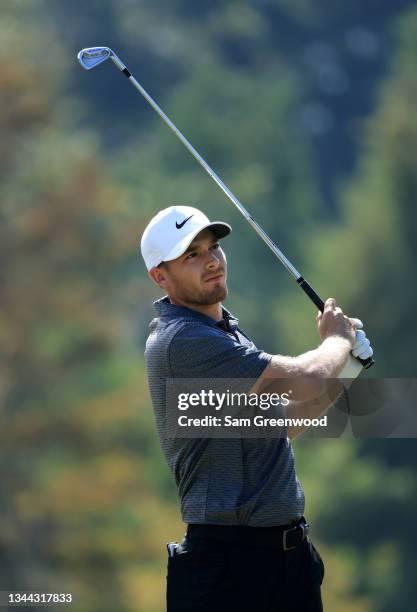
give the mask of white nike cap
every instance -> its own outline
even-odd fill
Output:
[[[203,229],[210,228],[218,238],[222,238],[229,234],[232,230],[231,226],[226,223],[218,221],[211,222],[205,214],[193,207],[180,205],[166,208],[153,217],[145,229],[141,239],[141,252],[147,268],[149,270],[164,261],[174,260],[185,252],[192,241]]]

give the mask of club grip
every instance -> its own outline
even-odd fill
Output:
[[[297,279],[297,283],[316,306],[322,313],[324,309],[324,302],[320,297],[315,291],[303,277],[300,277]],[[364,360],[357,358],[364,368],[367,369],[374,365],[374,361],[372,357],[370,357]]]
[[[366,370],[367,369],[374,365],[375,363],[374,359],[371,357],[368,358],[364,360],[357,358],[363,366]]]
[[[298,277],[297,282],[299,285],[308,296],[311,300],[322,313],[324,310],[324,302],[309,284],[303,277]]]

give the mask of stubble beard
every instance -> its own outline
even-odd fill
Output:
[[[181,299],[185,302],[191,305],[213,305],[223,301],[227,296],[228,293],[227,286],[219,283],[210,289],[205,291],[186,291],[181,295]]]

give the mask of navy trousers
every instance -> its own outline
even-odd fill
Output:
[[[308,537],[298,544],[296,548],[288,551],[240,542],[216,542],[209,539],[190,539],[187,535],[180,544],[172,543],[168,546],[167,599],[167,612],[322,612],[321,586],[324,574],[324,565],[319,553]]]

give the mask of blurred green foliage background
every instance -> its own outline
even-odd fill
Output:
[[[232,224],[235,232],[223,243],[229,260],[230,294],[227,304],[259,346],[269,352],[296,354],[317,345],[313,308],[255,234],[153,112],[109,63],[88,74],[75,61],[79,48],[105,44],[115,49],[131,70],[323,297],[334,296],[348,313],[363,318],[378,360],[371,376],[415,376],[417,288],[414,279],[417,260],[417,11],[412,1],[366,0],[360,3],[301,0],[198,0],[98,0],[58,3],[46,0],[15,0],[0,6],[0,192],[1,196],[0,383],[0,497],[0,589],[73,592],[76,612],[163,612],[165,594],[166,541],[181,538],[183,531],[175,487],[158,445],[142,355],[157,288],[148,281],[138,248],[140,234],[153,214],[167,205],[188,203]],[[346,436],[336,440],[299,439],[295,444],[298,475],[307,493],[307,514],[326,563],[325,608],[333,612],[415,612],[417,608],[417,550],[412,517],[417,514],[416,440],[356,440]]]

